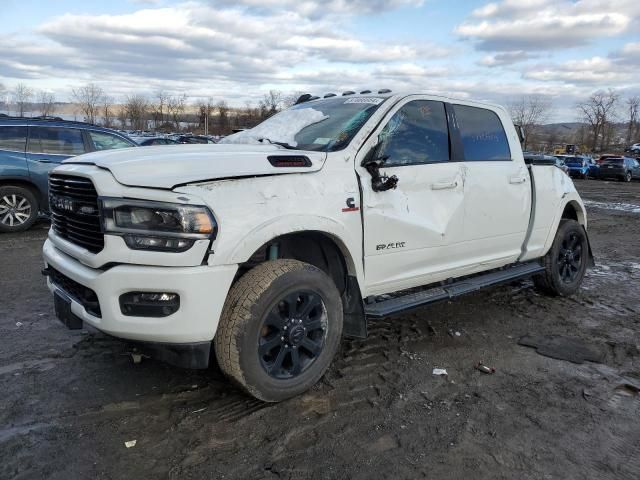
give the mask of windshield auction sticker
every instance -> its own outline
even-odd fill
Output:
[[[355,97],[357,98],[352,98],[348,99],[343,103],[346,104],[369,104],[376,105],[380,104],[383,100],[382,98],[370,97]]]

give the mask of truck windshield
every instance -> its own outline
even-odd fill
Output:
[[[248,144],[271,143],[283,144],[287,146],[302,150],[325,151],[329,152],[344,149],[359,130],[386,99],[382,97],[366,96],[359,97],[337,97],[315,101],[307,102],[294,106],[271,117],[252,129],[237,133],[224,138],[220,143]]]

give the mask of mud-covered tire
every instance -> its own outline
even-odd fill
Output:
[[[37,219],[39,206],[37,199],[33,192],[29,189],[21,186],[0,186],[0,232],[7,233],[24,231],[31,227]]]
[[[561,221],[551,248],[543,259],[544,272],[533,277],[535,286],[544,293],[554,296],[568,296],[577,292],[585,274],[588,263],[589,253],[588,242],[584,228],[575,220],[567,219]]]
[[[295,260],[281,259],[263,263],[249,271],[232,286],[224,306],[214,341],[216,357],[221,370],[251,395],[263,401],[278,402],[297,395],[311,388],[322,376],[330,364],[339,345],[342,333],[343,315],[340,294],[331,278],[315,266]],[[309,305],[313,310],[305,317],[304,312]],[[272,350],[266,350],[273,342],[277,343]]]

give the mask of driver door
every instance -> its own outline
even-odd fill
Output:
[[[363,200],[365,287],[366,295],[378,294],[425,284],[447,278],[459,261],[453,246],[463,237],[464,203],[464,188],[460,164],[452,159],[445,103],[414,95],[395,106],[387,115],[356,160],[357,170],[361,180]],[[376,158],[383,159],[379,174],[398,177],[397,188],[385,191],[374,191],[371,174],[361,164],[371,149],[377,143]]]

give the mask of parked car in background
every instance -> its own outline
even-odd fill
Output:
[[[564,161],[565,165],[568,167],[570,176],[576,178],[581,178],[585,179],[589,177],[593,163],[592,158],[584,155],[557,155],[556,157]]]
[[[162,137],[158,137],[146,138],[144,137],[137,140],[140,146],[146,146],[169,145],[174,145],[181,143],[170,138]]]
[[[556,162],[556,166],[562,170],[562,171],[568,175],[569,175],[569,166],[568,168],[563,159],[556,156],[554,156]]]
[[[132,140],[112,130],[85,123],[66,121],[55,118],[21,118],[2,116],[0,120],[0,232],[12,232],[26,230],[35,222],[39,213],[48,211],[48,173],[67,158],[89,152],[138,146]]]
[[[631,145],[628,150],[633,153],[640,153],[640,143],[636,143],[632,145]]]
[[[619,180],[629,182],[635,179],[640,179],[640,163],[635,159],[628,157],[618,156],[616,157],[608,156],[599,163],[599,178],[615,178]]]
[[[172,138],[179,143],[186,144],[215,144],[215,141],[205,136],[197,135],[179,135]]]
[[[538,153],[526,151],[522,153],[525,161],[526,162],[532,164],[547,164],[556,166],[566,174],[569,175],[569,169],[565,164],[564,160],[556,156],[546,155],[542,153]]]

